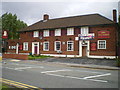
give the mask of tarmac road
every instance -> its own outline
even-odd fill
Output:
[[[2,64],[2,78],[15,81],[18,82],[23,83],[34,86],[41,88],[118,88],[118,70],[112,70],[94,69],[87,68],[71,67],[66,66],[68,65],[63,64],[47,62],[32,61],[26,60],[27,61],[20,60],[16,60],[10,59],[12,60],[6,60],[5,59],[6,63]]]

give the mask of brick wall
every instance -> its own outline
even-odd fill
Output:
[[[2,58],[10,58],[23,60],[28,60],[28,55],[15,54],[2,54]]]
[[[55,52],[54,49],[54,42],[57,41],[61,41],[61,50],[63,55],[79,55],[79,42],[75,40],[75,37],[78,37],[78,34],[80,34],[80,26],[79,28],[75,28],[74,31],[75,31],[75,35],[67,36],[66,28],[61,29],[62,33],[61,31],[62,36],[54,36],[54,34],[53,29],[51,32],[50,30],[50,35],[52,35],[48,37],[44,37],[41,39],[37,38],[39,37],[35,38],[33,36],[33,32],[28,32],[20,33],[20,38],[22,38],[18,40],[19,42],[19,44],[23,44],[23,42],[28,42],[29,52],[32,52],[32,42],[40,42],[40,47],[39,45],[40,49],[39,47],[40,54],[57,54],[56,50]],[[116,54],[116,28],[114,26],[110,26],[110,25],[108,26],[98,26],[90,27],[89,29],[89,33],[95,33],[95,38],[94,40],[90,40],[90,44],[92,42],[96,42],[96,44],[98,40],[106,40],[107,46],[106,44],[107,48],[102,50],[98,49],[95,51],[90,51],[90,55],[106,56],[115,56]],[[97,38],[98,29],[99,30],[109,30],[110,32],[110,38],[103,39]],[[67,41],[74,41],[74,51],[67,51]],[[45,41],[49,41],[49,51],[43,51],[43,42]],[[10,43],[13,42],[9,40],[8,46],[11,45],[13,45],[13,43]],[[41,37],[42,35],[43,37],[43,32],[41,32],[42,30],[40,32]],[[10,51],[15,52],[15,50],[7,50]],[[19,50],[19,52],[23,52],[23,50]],[[65,44],[62,44],[62,42],[65,42]],[[15,44],[17,43],[14,43],[14,45]]]

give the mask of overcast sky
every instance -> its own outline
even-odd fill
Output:
[[[109,2],[108,0],[106,1],[108,2],[97,2],[100,0],[92,0],[92,2],[88,2],[84,0],[85,1],[74,0],[74,2],[72,1],[64,1],[66,0],[62,1],[62,0],[57,2],[53,1],[50,1],[50,2],[43,0],[45,1],[36,2],[38,1],[34,2],[33,1],[31,2],[8,2],[2,1],[2,14],[6,13],[6,12],[10,13],[15,14],[17,15],[19,19],[23,21],[29,25],[30,25],[38,21],[43,19],[43,15],[46,14],[48,14],[50,17],[50,19],[57,18],[73,16],[89,14],[98,13],[110,19],[112,19],[112,10],[115,9],[118,11],[118,8],[120,11],[120,5],[118,5],[118,1],[120,0],[115,0],[115,1],[113,0]]]

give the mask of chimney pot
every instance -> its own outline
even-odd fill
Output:
[[[48,14],[44,14],[43,19],[44,20],[49,20],[49,15]]]
[[[113,20],[116,24],[117,22],[117,16],[116,12],[117,12],[115,8],[113,11]]]

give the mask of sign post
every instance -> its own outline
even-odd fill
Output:
[[[2,51],[3,53],[6,52],[7,48],[7,44],[6,40],[8,39],[8,31],[7,30],[3,30],[2,33]]]

